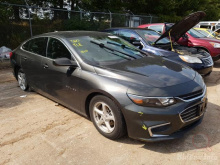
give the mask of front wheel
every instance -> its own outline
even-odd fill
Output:
[[[19,85],[22,90],[24,91],[28,90],[28,86],[25,73],[24,73],[22,69],[19,69],[17,74],[18,82]]]
[[[125,122],[121,111],[113,101],[109,98],[105,96],[99,95],[97,96],[96,96],[91,100],[89,110],[90,108],[90,116],[93,123],[98,131],[104,136],[112,140],[117,139],[125,135],[126,131]]]

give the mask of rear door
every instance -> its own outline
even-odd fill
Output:
[[[42,65],[42,57],[43,59],[46,55],[46,47],[48,38],[46,37],[38,37],[40,38],[35,38],[30,40],[27,42],[22,46],[23,52],[21,55],[21,66],[26,75],[28,83],[28,84],[36,90],[42,90],[42,86],[41,83],[42,79],[41,74],[43,70]]]
[[[49,38],[47,50],[47,57],[43,59],[42,63],[44,67],[44,69],[42,73],[43,78],[44,90],[47,96],[56,101],[64,105],[73,109],[78,110],[80,109],[79,98],[80,100],[79,89],[79,85],[81,69],[80,67],[74,68],[73,68],[66,66],[55,66],[53,63],[54,59],[61,58],[67,58],[71,60],[74,60],[73,55],[72,55],[67,47],[60,39],[54,38]]]

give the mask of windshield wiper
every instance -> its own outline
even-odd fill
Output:
[[[168,43],[152,43],[152,45],[168,45],[169,44],[170,46],[171,42],[166,42]]]
[[[107,41],[107,44],[112,44],[113,45],[122,47],[124,50],[124,48],[129,49],[135,51],[139,51],[137,52],[143,53],[141,50],[132,48],[127,46],[123,44],[120,44],[112,42]],[[144,57],[142,55],[136,54],[134,55],[137,55],[141,57]],[[145,52],[144,54],[146,54]]]
[[[137,58],[133,56],[123,52],[116,50],[106,46],[102,43],[99,43],[91,40],[90,42],[99,46],[102,48],[105,48],[109,50],[114,52],[114,51],[125,55],[129,57],[131,57],[127,59],[131,59],[130,58],[136,59]],[[122,57],[124,56],[119,56]],[[114,53],[114,55],[115,55],[115,54]]]

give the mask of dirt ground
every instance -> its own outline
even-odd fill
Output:
[[[92,123],[87,119],[61,106],[57,106],[56,103],[34,92],[24,92],[19,89],[18,84],[11,72],[11,69],[0,63],[0,164],[64,164],[101,164],[116,165],[121,164],[132,165],[141,164],[139,165],[150,164],[206,164],[215,165],[220,164],[220,72],[220,61],[215,63],[215,67],[211,75],[205,79],[208,89],[208,94],[209,104],[202,124],[186,134],[183,138],[177,140],[153,143],[145,143],[125,137],[116,141],[109,140],[98,133]]]

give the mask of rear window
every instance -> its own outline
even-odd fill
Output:
[[[22,46],[23,49],[25,50],[39,55],[46,56],[46,51],[47,41],[47,37],[43,37],[39,38],[35,38],[30,40],[24,44]]]

